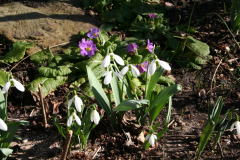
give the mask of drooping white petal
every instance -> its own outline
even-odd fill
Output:
[[[112,78],[112,71],[109,71],[107,75],[105,76],[104,80],[104,84],[107,85],[111,82]]]
[[[149,66],[148,73],[150,76],[154,74],[156,70],[156,63],[154,59],[151,64]]]
[[[73,102],[74,98],[74,97],[68,101],[68,110],[70,108]]]
[[[90,118],[92,123],[94,120],[94,109],[91,113]]]
[[[145,138],[145,140],[148,140],[150,136],[149,133]]]
[[[124,62],[122,58],[119,56],[115,54],[113,54],[113,56],[116,62],[120,65],[124,66]]]
[[[164,61],[159,60],[159,63],[161,66],[162,67],[166,70],[170,71],[171,69],[170,65],[166,62]]]
[[[236,123],[237,131],[237,133],[240,137],[240,122],[238,120]]]
[[[157,139],[157,136],[155,135],[151,135],[155,138],[153,139]]]
[[[129,65],[125,66],[121,71],[120,74],[123,76],[126,74],[129,69]]]
[[[131,65],[132,71],[135,75],[139,77],[141,75],[139,71],[135,66]]]
[[[151,135],[149,139],[149,143],[152,145],[154,145],[155,141],[155,139],[153,135]]]
[[[7,131],[8,128],[5,122],[0,118],[0,129],[4,131]]]
[[[82,100],[76,95],[75,94],[74,99],[75,107],[78,112],[81,112],[81,107],[83,104]]]
[[[79,117],[74,113],[74,116],[76,121],[78,125],[81,125],[81,121]]]
[[[19,82],[17,80],[13,79],[9,80],[12,81],[13,81],[14,85],[19,91],[24,92],[25,90],[24,86]]]
[[[235,127],[235,123],[237,122],[235,122],[231,125],[230,130],[231,133]]]
[[[105,77],[109,72],[110,71],[105,71],[102,76],[103,77]]]
[[[93,110],[94,119],[93,117],[93,119],[95,124],[98,124],[100,120],[100,118],[99,113],[95,110]]]
[[[8,81],[4,86],[2,90],[2,93],[5,94],[9,89],[11,85],[10,81]]]
[[[106,68],[110,63],[110,54],[108,54],[103,60],[101,66],[102,68]]]
[[[73,115],[71,115],[68,120],[67,122],[67,126],[70,127],[72,123],[73,119]]]
[[[123,79],[123,76],[117,72],[113,72],[118,78]]]

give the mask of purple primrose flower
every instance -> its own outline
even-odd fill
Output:
[[[136,64],[136,67],[139,69],[140,73],[143,73],[147,71],[148,61],[143,62],[141,65]]]
[[[136,51],[137,47],[138,46],[134,43],[129,43],[129,45],[127,45],[127,52],[131,53],[131,55],[134,55]]]
[[[149,17],[154,19],[158,17],[152,13],[149,13]]]
[[[97,38],[99,35],[100,29],[95,28],[91,28],[91,30],[87,35],[90,39],[95,38]]]
[[[93,41],[88,40],[86,41],[84,37],[82,40],[82,42],[79,42],[80,52],[83,56],[89,55],[87,56],[91,57],[96,54],[93,52],[97,50],[96,44],[93,44]]]
[[[151,52],[154,53],[153,51],[153,47],[154,49],[153,42],[152,44],[148,38],[148,43],[146,49],[147,49]]]

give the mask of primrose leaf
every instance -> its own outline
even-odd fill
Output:
[[[8,75],[8,71],[7,73],[5,70],[0,70],[0,86],[2,86],[2,87],[6,84],[8,80],[7,79]],[[9,74],[10,74],[11,73],[9,73]]]
[[[47,77],[53,77],[66,75],[71,73],[72,72],[69,67],[68,65],[66,66],[61,66],[51,67],[53,68],[49,67],[39,67],[38,70],[41,75]]]
[[[187,40],[187,45],[186,45],[188,49],[189,49],[193,52],[194,52],[200,56],[206,57],[205,56],[209,55],[210,52],[209,47],[207,44],[195,39],[192,37],[188,37]]]
[[[39,77],[27,85],[26,86],[28,89],[29,90],[34,93],[38,95],[38,87],[41,83],[42,85],[41,89],[42,91],[42,96],[44,97],[50,93],[52,91],[56,89],[57,89],[57,87],[63,84],[67,79],[66,77],[58,76],[54,78]]]
[[[51,51],[49,47],[45,50],[43,50],[36,53],[31,56],[30,55],[30,59],[35,65],[39,66],[45,63],[50,63],[54,57],[54,56]]]
[[[125,19],[121,12],[120,13],[119,9],[116,10],[116,14],[117,18],[116,16],[118,22],[123,23],[124,23],[124,19]]]
[[[124,16],[126,19],[130,19],[130,20],[135,18],[135,14],[134,13],[130,8],[123,5],[124,6],[121,6],[119,10],[120,10],[120,11]]]
[[[85,72],[87,72],[86,67],[87,65],[92,69],[99,65],[101,65],[103,58],[103,56],[99,53],[97,53],[93,56],[91,56],[93,57],[87,60],[76,63],[76,64],[73,66],[81,69]]]
[[[169,77],[165,76],[161,76],[158,81],[158,83],[159,83],[163,84],[161,83],[166,84],[174,85],[175,83],[173,79]]]
[[[34,44],[23,41],[19,41],[15,42],[9,50],[10,51],[3,56],[1,58],[2,61],[8,63],[12,63],[17,62],[23,58],[25,54],[26,49],[30,48],[34,46]]]
[[[101,31],[107,32],[112,30],[113,28],[113,26],[114,28],[116,24],[112,22],[105,22],[100,28]]]

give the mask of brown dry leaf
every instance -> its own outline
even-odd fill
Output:
[[[145,140],[144,134],[143,131],[142,131],[137,138],[138,141],[142,143],[140,144],[143,144]]]
[[[132,143],[130,132],[124,132],[127,138],[127,142],[126,140],[125,145],[130,146],[130,145],[134,145],[133,141]]]
[[[57,103],[53,101],[51,101],[51,104],[53,104],[53,114],[58,114],[59,112],[59,107],[61,103]]]
[[[175,5],[171,4],[173,3],[165,2],[165,7],[169,9],[171,9],[175,8]]]

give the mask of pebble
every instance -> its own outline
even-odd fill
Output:
[[[24,137],[22,140],[23,143],[27,143],[28,141],[28,137]]]

